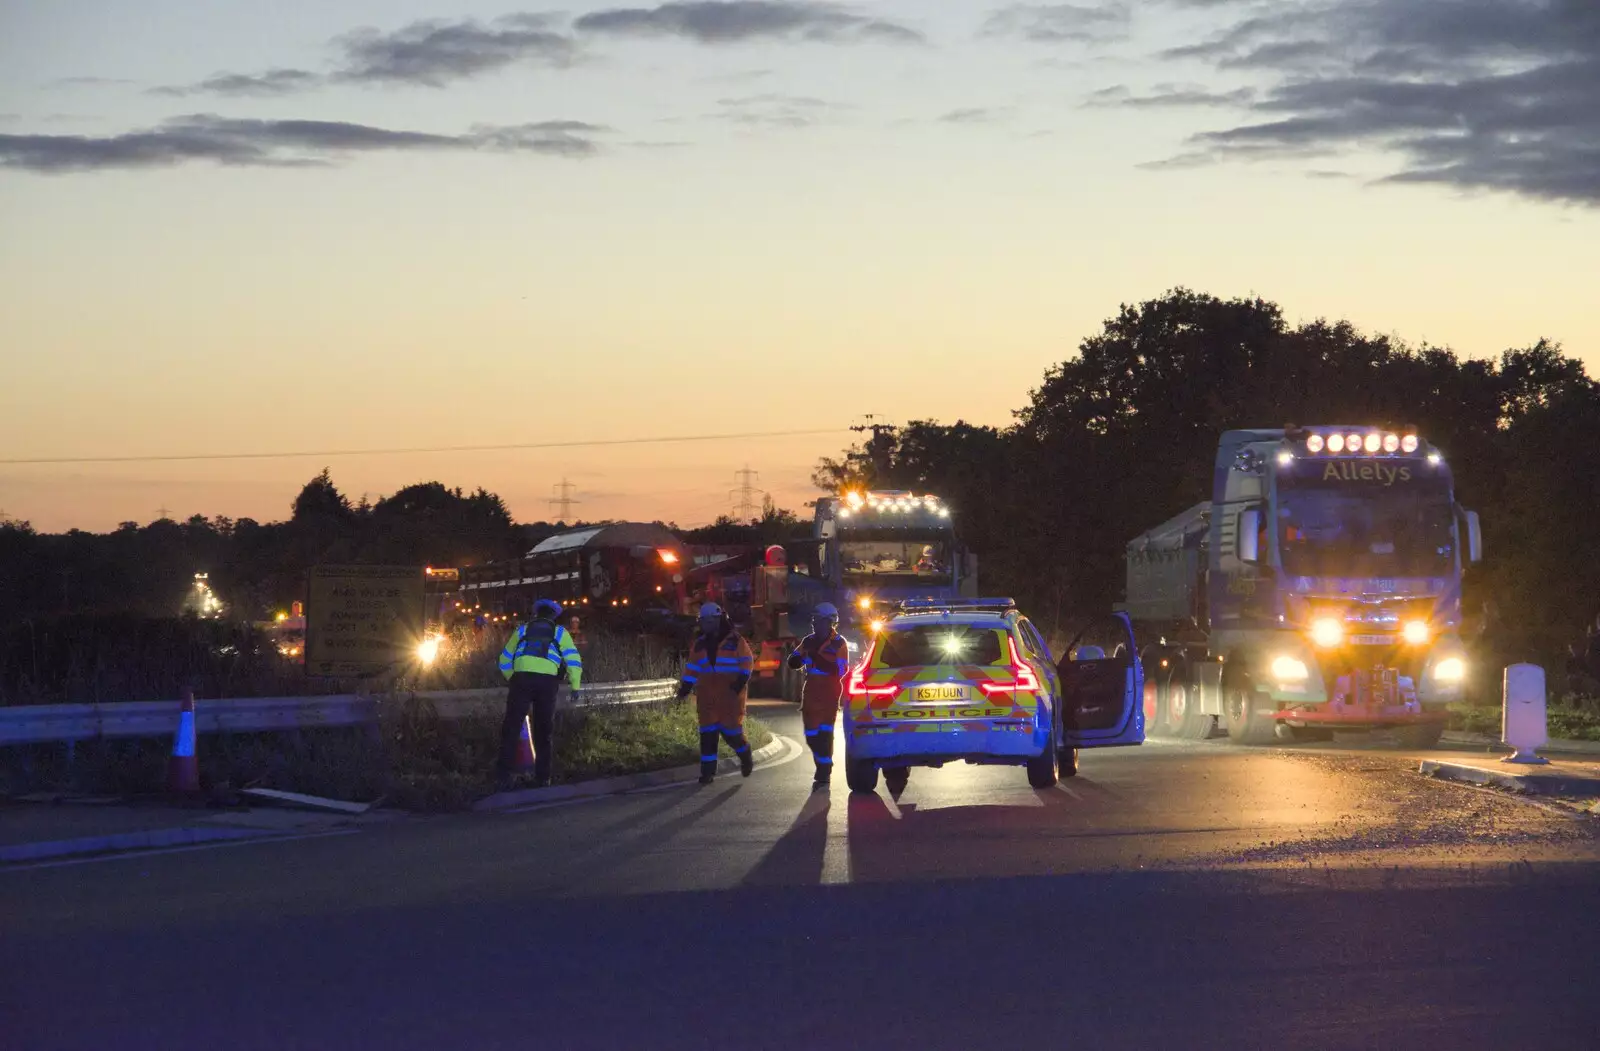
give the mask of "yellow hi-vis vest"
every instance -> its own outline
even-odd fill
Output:
[[[556,676],[565,668],[571,687],[576,690],[581,685],[582,659],[569,632],[564,627],[556,626],[553,639],[546,654],[526,652],[523,645],[527,625],[520,625],[508,641],[499,658],[499,671],[509,680],[516,671]]]

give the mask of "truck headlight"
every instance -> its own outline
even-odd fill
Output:
[[[1431,633],[1430,625],[1424,621],[1411,621],[1404,624],[1402,631],[1402,636],[1405,642],[1412,645],[1423,645],[1429,640]]]
[[[1316,646],[1323,648],[1330,648],[1338,646],[1342,643],[1344,631],[1342,623],[1338,619],[1330,617],[1325,617],[1314,620],[1311,626],[1311,639]]]
[[[1273,677],[1280,682],[1303,682],[1309,678],[1309,672],[1306,664],[1302,661],[1286,655],[1280,655],[1273,659],[1270,666]]]
[[[1438,662],[1433,669],[1433,676],[1438,682],[1453,684],[1460,683],[1465,679],[1466,667],[1464,660],[1458,657],[1449,657]]]

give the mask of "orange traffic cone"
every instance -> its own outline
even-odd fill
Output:
[[[180,710],[179,721],[169,762],[168,779],[168,790],[174,793],[185,794],[197,793],[200,789],[196,750],[195,706],[192,690],[186,690]]]
[[[535,756],[533,748],[529,718],[525,716],[523,726],[521,730],[515,769],[520,772],[533,768],[535,764]]]

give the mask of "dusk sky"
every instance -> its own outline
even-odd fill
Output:
[[[352,498],[431,479],[501,492],[520,521],[548,517],[552,484],[571,477],[584,515],[704,522],[730,509],[736,471],[748,462],[781,505],[799,507],[816,457],[842,450],[860,416],[1005,424],[1045,373],[1119,307],[1181,285],[1222,296],[1258,294],[1281,303],[1292,322],[1323,316],[1480,356],[1551,337],[1600,373],[1600,6],[1589,0],[1188,0],[1007,6],[971,0],[840,5],[784,0],[520,10],[495,3],[406,0],[0,0],[0,459],[386,449],[823,429],[833,433],[682,445],[110,464],[0,464],[0,510],[50,531],[200,514],[282,519],[299,486],[325,465]]]

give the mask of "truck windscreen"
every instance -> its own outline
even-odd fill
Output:
[[[1455,566],[1452,499],[1447,479],[1438,476],[1417,477],[1424,469],[1407,462],[1349,463],[1323,466],[1296,464],[1296,469],[1278,474],[1278,535],[1283,571],[1291,576],[1373,578],[1450,576]]]
[[[951,579],[950,560],[950,545],[946,539],[933,538],[864,539],[845,537],[840,540],[841,571],[849,578],[881,580],[886,577],[903,577],[929,583],[947,582]]]

